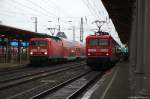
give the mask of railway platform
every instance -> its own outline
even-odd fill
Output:
[[[127,62],[121,62],[123,63],[118,63],[114,68],[106,73],[101,80],[97,82],[96,86],[98,86],[95,91],[91,94],[90,99],[132,99],[133,96],[130,96],[130,92],[129,79],[129,63]]]

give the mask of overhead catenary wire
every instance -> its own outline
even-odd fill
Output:
[[[17,1],[13,0],[13,4],[10,4],[11,6],[10,7],[14,6],[15,9],[19,9],[21,13],[17,13],[17,12],[10,12],[10,11],[7,11],[5,13],[8,12],[8,13],[13,14],[15,15],[15,17],[18,17],[18,16],[16,16],[16,15],[19,15],[20,16],[22,15],[23,17],[26,16],[27,14],[24,14],[23,12],[26,12],[26,11],[23,11],[24,9],[22,9],[20,10],[21,7],[23,7],[29,9],[31,13],[31,11],[33,11],[37,13],[38,12],[38,14],[41,13],[41,11],[39,11],[25,5]],[[39,16],[34,14],[31,14],[31,18],[32,16]],[[48,18],[49,16],[46,15],[46,16],[43,16]],[[15,3],[17,6],[14,6]],[[8,1],[7,4],[9,4]],[[18,6],[20,6],[19,8]],[[21,11],[23,11],[22,13]],[[28,12],[29,12],[29,11]],[[41,14],[42,15],[42,14]]]
[[[87,18],[94,17],[96,19],[94,20],[99,19],[99,17],[97,13],[96,14],[94,7],[93,9],[93,5],[91,5],[91,4],[88,0],[88,3],[86,0],[82,0],[82,1],[88,9],[90,11],[91,15],[90,16],[86,16]],[[88,27],[84,29],[88,32],[89,31],[92,31],[90,30],[94,27],[91,27],[91,22],[90,24],[86,24],[85,27]],[[89,29],[90,27],[91,29]]]
[[[30,13],[34,16],[38,16],[43,14],[38,14],[42,12],[41,11],[40,12],[39,10],[37,15],[33,13]],[[22,5],[19,6],[27,8],[29,9],[35,11],[33,12],[38,12],[34,10],[36,9],[33,10],[33,8],[31,9],[26,6]],[[22,14],[26,15],[26,13],[18,12],[20,13],[14,12],[15,13],[21,15]],[[64,18],[75,18],[73,17],[60,17],[61,19]],[[10,5],[14,6],[16,9],[20,9],[20,7],[19,8],[15,6],[12,4]],[[60,16],[55,16],[57,17],[51,17],[54,19],[55,18],[56,19]],[[14,3],[13,1],[14,4],[22,4],[18,2],[16,2]],[[21,9],[20,11],[24,10],[25,9]],[[50,17],[48,16],[43,16],[46,17]],[[38,7],[37,5],[36,7]],[[12,13],[11,11],[10,13]],[[32,1],[32,3],[33,3],[33,2]],[[30,15],[30,14],[29,13],[29,15]],[[77,18],[77,17],[76,16],[76,18]],[[78,16],[78,18],[79,18],[79,17]],[[65,23],[65,20],[64,21]],[[68,23],[67,22],[67,24],[68,24]]]
[[[0,10],[1,12],[10,14],[16,16],[11,18],[13,18],[18,17],[27,18],[32,15],[28,13],[19,12],[7,10]],[[38,16],[36,14],[32,16]]]
[[[40,9],[44,12],[54,16],[55,17],[59,17],[53,13],[49,11],[46,11],[48,10],[37,4],[37,3],[30,0],[25,0],[27,1],[34,5],[35,6]]]
[[[41,10],[39,11],[38,9],[35,9],[27,5],[26,5],[21,2],[18,1],[16,0],[11,0],[11,2],[13,2],[13,4],[10,4],[11,6],[10,7],[13,6],[15,9],[20,10],[20,12],[18,11],[18,13],[17,12],[14,12],[16,15],[20,15],[21,16],[22,15],[23,17],[25,16],[28,15],[32,17],[32,16],[39,16],[40,17],[41,16],[47,17],[48,20],[49,16],[47,14],[45,15],[45,13],[43,13],[43,11],[41,12]],[[63,17],[63,19],[60,17],[63,23],[64,22],[65,24],[70,24],[70,23],[66,22],[66,20],[63,20],[64,18],[66,18],[66,17]],[[27,12],[27,11],[25,11],[25,9],[22,8],[26,8],[26,10],[28,9],[28,10],[30,10],[30,11],[28,11],[28,13],[24,13],[24,12]],[[54,18],[57,19],[57,17],[50,17],[54,19]],[[13,13],[13,12],[9,12],[9,13]],[[31,13],[31,10],[33,13]],[[41,15],[40,13],[42,13]],[[21,12],[21,11],[23,11]],[[36,13],[38,13],[36,14]],[[8,4],[9,4],[9,3]],[[20,6],[20,7],[19,7]],[[29,12],[30,12],[30,13]],[[31,15],[30,15],[31,14]],[[44,15],[43,14],[44,14]],[[72,17],[73,18],[73,17]]]
[[[16,26],[18,22],[23,23],[28,23],[29,25],[29,22],[32,23],[31,20],[28,20],[32,18],[30,17],[37,16],[38,18],[39,15],[38,14],[40,14],[36,12],[38,11],[33,11],[37,13],[37,14],[31,12],[33,10],[29,9],[31,10],[27,12],[28,11],[24,11],[26,10],[21,7],[27,8],[26,7],[19,5],[17,5],[19,4],[15,2],[14,4],[14,2],[10,3],[12,2],[7,2],[6,5],[7,8],[12,9],[17,9],[15,10],[8,10],[8,11],[5,9],[0,9],[1,13],[5,14],[3,15],[2,16],[6,15],[4,16],[6,17],[7,15],[8,19],[7,20],[5,22],[5,20],[4,18],[5,23],[6,22],[9,22],[7,21],[8,20],[16,23]],[[8,8],[7,6],[8,4]],[[16,18],[17,17],[19,18]]]
[[[95,14],[95,10],[94,12],[92,8],[91,10],[91,6],[90,3],[85,0],[82,0],[82,1],[86,6],[90,12],[92,16],[93,15],[97,20],[98,16]]]
[[[48,13],[50,13],[56,17],[59,18],[59,16],[57,16],[50,12],[45,9],[39,5],[35,3],[30,0],[26,0],[31,3],[35,6],[40,8],[42,10]],[[68,22],[64,21],[64,23],[69,24]]]
[[[16,14],[12,12],[12,13],[5,11],[6,12],[1,11],[0,14],[0,15],[4,17],[8,17],[7,21],[8,19],[10,21],[11,20],[15,22],[18,21],[16,22],[20,22],[23,23],[21,22],[28,23],[26,19],[27,17],[21,15],[17,16],[16,17]],[[16,18],[17,17],[17,20],[14,20],[14,18]],[[25,20],[22,19],[23,17],[24,19]]]
[[[98,18],[99,19],[102,17],[100,16],[99,15],[97,11],[98,9],[97,10],[94,4],[93,0],[91,0],[93,1],[89,0],[87,1],[90,6],[90,7]]]
[[[94,0],[93,3],[94,7],[95,5],[96,10],[100,17],[103,17],[105,15],[101,13],[103,12],[101,11],[103,11],[100,4],[99,4],[98,0]]]
[[[53,17],[55,16],[50,16],[50,15],[45,13],[42,11],[38,10],[26,5],[15,0],[10,0],[17,4],[25,8],[29,9],[33,11],[38,12],[48,17]]]
[[[64,26],[68,27],[66,26],[75,25],[73,26],[78,27],[80,22],[80,18],[83,16],[77,18],[68,16],[66,15],[66,11],[65,11],[61,8],[62,6],[57,5],[55,1],[47,0],[39,0],[39,2],[34,1],[30,0],[21,0],[23,1],[15,0],[7,0],[8,3],[12,3],[7,5],[9,5],[9,6],[15,9],[16,10],[12,10],[8,11],[6,9],[0,10],[2,13],[3,14],[7,15],[11,17],[16,15],[17,19],[16,17],[16,20],[20,19],[17,17],[38,17],[39,24],[40,26],[38,27],[46,28],[46,26],[49,26],[48,23],[49,20],[51,20],[54,22],[51,24],[55,24],[58,25],[57,19],[60,18],[60,25]],[[100,5],[101,0],[82,0],[85,5],[89,11],[91,16],[86,16],[88,19],[89,20],[93,18],[96,20],[97,19],[101,20],[102,18],[104,21],[104,17],[107,16],[107,12],[106,14],[103,10],[102,12],[103,6]],[[86,24],[84,20],[85,27],[87,26],[87,30],[90,30],[90,28],[92,29],[90,22],[87,24]],[[51,9],[56,9],[55,11],[47,9],[49,7]],[[72,22],[72,24],[67,21],[69,20],[73,21]],[[64,16],[60,16],[59,13],[59,10],[61,15],[65,15]],[[15,19],[15,17],[14,17],[10,19]],[[45,6],[41,6],[44,5],[45,3]],[[44,26],[41,25],[44,24]],[[2,11],[4,10],[5,12]],[[55,12],[57,12],[58,10],[58,13]],[[68,18],[70,17],[70,19]],[[77,27],[76,29],[78,29]],[[4,15],[3,16],[4,18]],[[74,21],[75,20],[77,21]]]
[[[70,15],[68,16],[72,15],[64,10],[53,1],[51,0],[40,0],[43,2],[47,5],[52,7],[53,5],[54,7],[54,9],[58,11],[60,10],[59,14],[60,13],[62,13],[62,11],[64,15]]]
[[[18,7],[18,5],[16,5],[16,3],[13,2],[11,3],[11,0],[10,0],[10,2],[8,2],[5,4],[6,7],[11,9],[15,9],[15,10],[0,9],[0,11],[5,11],[9,13],[14,13],[15,15],[20,15],[20,16],[27,16],[27,15],[37,15],[38,13],[36,12],[36,13],[32,13],[30,9],[30,12],[29,11],[28,12],[27,11],[25,11],[25,9],[22,8],[22,6]],[[15,10],[17,10],[16,12]],[[15,4],[15,5],[14,4]],[[8,6],[8,7],[7,7]],[[34,12],[35,12],[35,11]]]
[[[106,19],[106,17],[110,18],[109,17],[108,13],[107,13],[105,8],[103,4],[102,5],[102,1],[101,3],[100,0],[99,1],[97,0],[92,1],[94,0],[91,1],[93,2],[89,2],[92,0],[88,0],[85,2],[84,0],[81,1],[84,1],[84,3],[85,3],[87,7],[90,11],[90,12],[95,14],[95,18],[99,20],[103,19],[104,21],[108,21]],[[118,44],[122,46],[122,42],[121,42],[117,32],[115,28],[113,23],[111,22],[109,22],[109,25],[108,23],[109,27],[112,27],[110,28],[108,28],[108,27],[107,25],[107,29],[108,29],[107,32],[108,30],[111,34],[112,31],[113,35],[112,35],[114,38],[118,43]],[[104,16],[103,17],[100,19],[100,16]],[[98,6],[99,3],[100,6]],[[91,8],[93,10],[90,10]]]

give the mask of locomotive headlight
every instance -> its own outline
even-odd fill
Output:
[[[33,55],[33,52],[30,52],[30,55]]]
[[[88,52],[96,52],[96,49],[88,49]]]
[[[88,53],[89,56],[92,54]]]
[[[47,55],[49,53],[45,52],[44,51],[44,55]]]
[[[106,56],[109,56],[109,53],[106,53]]]
[[[76,51],[72,50],[70,51],[73,53]]]

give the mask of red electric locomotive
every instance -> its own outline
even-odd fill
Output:
[[[87,36],[86,41],[86,51],[87,61],[87,65],[88,65],[93,69],[102,69],[106,68],[105,69],[109,67],[110,66],[114,65],[119,59],[119,57],[120,51],[118,50],[120,46],[119,46],[111,36],[104,32],[100,33],[98,32],[96,33],[94,34],[96,35]]]
[[[63,58],[63,45],[62,40],[56,37],[53,37],[49,38],[32,38],[29,43],[29,47],[30,59],[30,63],[34,64],[39,62],[40,63],[44,62],[46,62],[44,63],[49,62],[61,59]]]
[[[76,57],[81,57],[77,55],[76,50],[76,42],[68,41],[68,40],[57,37],[55,37],[51,36],[53,37],[43,38],[32,38],[29,43],[29,47],[30,61],[31,64],[40,63],[40,64],[54,62],[59,61],[70,60],[74,60],[78,58]]]

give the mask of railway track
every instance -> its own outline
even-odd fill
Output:
[[[30,71],[26,71],[29,73],[25,74],[27,73],[20,74],[16,74],[18,75],[13,77],[10,73],[10,75],[6,75],[10,77],[7,79],[5,79],[5,75],[3,79],[3,77],[1,77],[0,84],[0,90],[3,89],[14,86],[18,84],[20,84],[25,83],[34,79],[36,79],[50,75],[60,72],[74,68],[76,68],[76,65],[80,65],[78,66],[84,65],[84,63],[80,64],[82,63],[78,63],[76,64],[71,64],[62,66],[58,66],[54,68],[48,68],[41,70],[39,69],[43,69],[42,68],[38,69],[39,70],[34,71],[33,70],[29,72]]]
[[[60,65],[59,63],[59,65],[55,65],[50,67],[40,68],[42,67],[38,68],[32,68],[34,67],[30,68],[25,68],[25,70],[18,71],[13,73],[8,73],[10,74],[0,76],[0,84],[6,83],[11,81],[16,80],[27,77],[31,77],[35,75],[38,75],[39,74],[48,72],[63,68],[65,68],[69,66],[80,64],[83,64],[85,62],[81,62],[77,63],[72,63]]]
[[[80,93],[84,91],[86,87],[92,84],[94,80],[96,80],[97,77],[100,77],[98,76],[102,74],[98,72],[94,72],[90,71],[91,72],[85,72],[84,74],[77,76],[62,83],[54,87],[43,92],[32,97],[29,98],[32,99],[75,99]]]
[[[16,94],[19,92],[20,93],[21,92],[23,95],[27,92],[27,93],[34,90],[35,92],[35,89],[43,89],[44,86],[48,86],[47,85],[47,84],[52,83],[55,81],[53,80],[54,81],[50,80],[45,80],[49,78],[49,77],[56,78],[53,76],[59,75],[57,74],[62,74],[59,76],[62,76],[65,72],[65,74],[69,71],[73,71],[67,74],[68,75],[72,73],[76,73],[74,72],[80,71],[84,69],[84,65],[86,64],[77,63],[79,64],[75,64],[73,65],[72,63],[72,66],[66,66],[66,68],[62,67],[62,69],[52,70],[54,71],[47,71],[45,74],[44,72],[41,74],[32,76],[32,77],[23,78],[19,80],[14,80],[7,83],[4,83],[0,85],[0,98],[4,98],[8,97],[10,98],[17,97],[21,95],[19,94],[20,95]],[[22,90],[22,93],[21,90],[19,91],[19,89],[17,88],[22,87],[22,88],[26,86],[27,86],[29,87],[30,85],[30,88],[24,88],[24,90]],[[18,90],[15,92],[11,92],[13,90]],[[6,92],[9,94],[4,93]],[[36,83],[35,85],[33,84]],[[46,88],[48,87],[44,87]],[[13,98],[15,99],[17,98]],[[10,95],[9,93],[10,92]]]
[[[1,69],[0,72],[0,76],[6,75],[12,73],[14,73],[20,71],[24,71],[27,67],[27,65],[23,66],[19,66],[15,68],[7,69]]]
[[[34,69],[36,68],[34,67],[39,68],[42,66],[40,66],[36,66],[28,64],[23,66],[19,66],[12,68],[4,69],[0,70],[0,77],[3,76],[8,75],[13,73],[20,72],[29,71],[30,69]],[[50,67],[56,66],[59,65],[60,67],[60,63],[56,64],[50,64],[51,66]],[[76,62],[71,62],[69,63],[61,63],[61,65],[70,64],[72,64]],[[45,65],[47,66],[43,66],[42,67],[41,69],[44,67],[48,66],[50,65]]]

